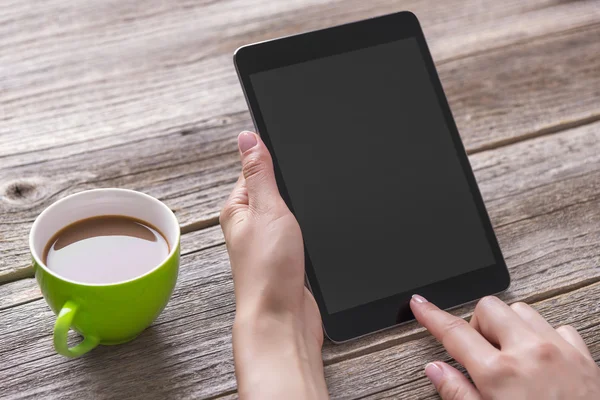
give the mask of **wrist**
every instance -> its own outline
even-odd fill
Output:
[[[302,324],[290,313],[264,313],[236,314],[233,330],[234,355],[238,382],[238,390],[241,398],[289,398],[290,393],[295,393],[294,398],[327,398],[328,396],[324,380],[320,345],[307,339]]]

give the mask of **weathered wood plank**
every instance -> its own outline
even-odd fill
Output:
[[[593,200],[598,191],[599,180],[594,178],[600,167],[600,151],[597,146],[600,141],[600,123],[587,125],[553,137],[532,140],[497,151],[492,151],[471,155],[470,160],[494,227],[499,232],[507,225],[528,219],[541,214],[548,214],[571,204],[585,203]],[[32,279],[0,285],[0,308],[5,308],[23,301],[29,301],[39,298],[40,294],[35,289],[35,283]],[[222,243],[222,237],[217,226],[209,229],[210,239],[201,248],[197,238],[205,234],[196,231],[182,236],[182,255],[204,248]],[[518,246],[519,241],[513,244],[499,233],[499,237],[503,248]],[[362,341],[357,341],[357,348],[365,345]],[[389,341],[388,333],[381,337]],[[335,345],[336,350],[343,348]],[[558,180],[561,185],[554,185]]]
[[[67,361],[53,354],[50,335],[54,317],[41,299],[0,311],[0,379],[4,384],[0,396],[50,396],[60,394],[62,398],[80,398],[88,384],[94,394],[101,395],[110,381],[111,393],[144,397],[153,396],[202,397],[231,392],[235,388],[229,330],[233,319],[234,301],[227,254],[223,245],[213,246],[221,240],[218,226],[192,234],[207,250],[194,252],[183,257],[181,277],[172,301],[152,329],[130,344],[97,351],[79,360]],[[598,280],[600,275],[600,186],[594,183],[600,181],[600,171],[593,171],[599,164],[600,122],[556,135],[539,138],[471,156],[485,196],[493,197],[502,188],[504,206],[514,210],[519,219],[513,221],[510,215],[497,214],[490,205],[491,218],[505,223],[496,229],[514,279],[512,287],[503,297],[509,301],[539,299],[569,288],[575,288]],[[354,342],[337,346],[326,343],[323,353],[326,364],[348,363],[363,354],[392,347],[407,340],[422,337],[425,333],[414,323]],[[345,383],[337,383],[337,369],[329,373],[333,394],[342,396]],[[468,314],[473,306],[458,310],[458,314]],[[212,239],[203,239],[211,231]]]
[[[19,154],[60,148],[44,158],[61,157],[90,148],[90,141],[97,149],[170,133],[214,119],[246,110],[231,63],[230,54],[238,46],[252,40],[259,40],[277,35],[278,30],[287,29],[281,35],[393,11],[388,2],[371,2],[367,5],[327,3],[315,8],[311,2],[279,2],[275,8],[261,7],[261,1],[255,0],[258,4],[247,7],[264,19],[254,39],[245,31],[236,35],[235,29],[257,29],[256,25],[243,23],[239,18],[253,20],[254,14],[245,7],[229,8],[226,1],[208,6],[173,7],[172,15],[163,9],[165,28],[157,21],[139,16],[139,23],[132,26],[133,10],[122,10],[123,6],[92,3],[92,6],[63,10],[72,12],[77,30],[65,25],[63,33],[52,26],[51,32],[23,30],[23,20],[12,21],[20,33],[37,38],[15,42],[20,46],[3,53],[6,71],[2,76],[4,122],[0,139],[0,156],[18,156],[5,160],[7,166],[26,161]],[[454,0],[440,3],[411,2],[406,5],[421,15],[436,59],[440,62],[461,56],[454,51],[472,52],[492,49],[534,36],[586,26],[600,19],[600,7],[594,2],[581,2],[569,6],[553,1],[486,3],[484,8],[479,1]],[[214,52],[189,61],[189,53],[215,41],[221,43]],[[84,25],[94,7],[102,9],[105,24]],[[62,52],[49,52],[43,39],[60,41]],[[188,25],[198,28],[192,43],[185,42]],[[53,85],[46,87],[35,79],[36,72]],[[163,34],[162,46],[155,45],[153,34]],[[49,10],[42,8],[33,12],[45,18]],[[203,24],[198,24],[194,19],[198,13],[204,14]],[[287,13],[300,24],[290,27]],[[226,25],[234,31],[224,34],[219,30]],[[96,36],[108,37],[113,40],[95,42]],[[269,23],[276,23],[279,28],[269,30]],[[225,45],[233,36],[237,41],[229,46]],[[87,27],[90,33],[86,36],[80,35]],[[450,9],[457,15],[453,18],[448,17]],[[36,122],[29,127],[27,118]],[[177,108],[176,114],[166,107]],[[133,62],[142,58],[147,62]]]
[[[423,368],[429,362],[438,360],[450,361],[450,357],[432,336],[428,335],[421,339],[417,340],[327,367],[325,371],[330,391],[338,398],[361,398],[376,399],[393,398],[412,399],[435,398],[435,390],[424,375]],[[595,284],[532,305],[555,327],[570,324],[579,330],[596,361],[600,361],[600,304],[597,300],[600,295],[600,284]],[[373,395],[364,397],[368,392]]]
[[[59,4],[66,23],[58,27],[37,22],[53,11],[53,6],[27,9],[21,17],[0,26],[7,27],[3,55],[2,103],[6,121],[0,139],[0,156],[60,147],[63,158],[75,145],[92,140],[97,144],[113,145],[167,132],[155,128],[188,125],[224,114],[246,111],[240,90],[219,91],[219,97],[212,94],[220,85],[206,86],[207,80],[230,84],[236,89],[236,82],[230,60],[232,50],[246,42],[327,26],[396,10],[397,6],[386,2],[345,2],[342,8],[338,1],[321,4],[317,1],[281,2],[275,7],[266,7],[263,0],[253,2],[225,1],[207,5],[201,3],[166,8],[164,3],[149,2],[144,10],[119,2],[87,2],[86,7],[73,3],[72,8]],[[471,0],[454,0],[440,3],[406,2],[405,6],[422,16],[423,24],[430,37],[435,58],[440,61],[554,32],[576,28],[597,22],[600,17],[600,8],[595,2],[580,2],[568,5],[553,1],[485,3]],[[175,103],[171,97],[186,96]],[[61,50],[48,49],[49,42]],[[298,21],[296,25],[290,25],[290,19]],[[134,122],[130,117],[133,113],[138,117]],[[234,108],[227,108],[233,98]],[[260,30],[255,22],[260,19]]]
[[[589,28],[555,36],[542,38],[523,45],[490,51],[472,58],[445,63],[439,67],[440,75],[460,131],[470,153],[573,127],[582,122],[589,123],[600,119],[600,111],[597,107],[600,97],[598,89],[600,85],[600,47],[596,39],[600,34],[600,23]],[[578,64],[583,66],[576,74],[577,78],[572,75]],[[565,113],[565,107],[571,109]]]
[[[200,70],[184,75],[198,77],[197,100],[219,105],[219,112],[231,110],[230,114],[184,121],[163,120],[142,128],[114,128],[130,139],[127,143],[105,142],[84,141],[36,152],[8,155],[1,160],[8,167],[0,169],[0,282],[31,275],[26,242],[27,231],[35,216],[51,203],[64,195],[88,188],[115,186],[142,190],[163,200],[174,209],[184,227],[216,223],[217,213],[238,174],[235,136],[238,131],[251,125],[243,104],[234,112],[230,107],[234,97],[243,103],[236,78],[225,70],[231,68],[229,55],[191,63]],[[589,121],[600,115],[600,73],[600,44],[596,39],[600,34],[600,24],[571,32],[447,62],[440,64],[440,73],[466,144],[472,151],[525,137],[538,135],[573,121]]]
[[[164,133],[152,127],[190,124],[222,114],[245,111],[245,105],[236,82],[230,58],[232,51],[245,43],[320,28],[395,11],[402,8],[414,10],[420,17],[430,39],[436,59],[441,60],[512,43],[534,36],[572,29],[597,22],[600,11],[592,1],[567,4],[554,0],[489,2],[483,3],[477,0],[455,0],[440,2],[405,1],[401,4],[378,0],[367,3],[356,0],[345,1],[305,0],[298,2],[271,2],[267,0],[240,0],[164,3],[157,0],[146,2],[143,8],[124,2],[113,1],[62,2],[54,0],[34,8],[27,5],[7,7],[0,28],[0,44],[5,51],[0,56],[0,73],[4,112],[8,124],[2,127],[0,142],[0,156],[61,146],[67,149],[92,139],[97,143],[113,144],[129,142],[132,135],[122,135],[137,130],[136,139]],[[56,24],[47,24],[47,15],[61,14]],[[209,87],[205,85],[208,78],[215,80],[226,78],[224,82]]]
[[[38,299],[42,297],[41,293],[36,283],[34,278],[26,278],[20,280],[0,285],[0,310],[11,307]]]

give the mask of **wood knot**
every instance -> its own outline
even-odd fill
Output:
[[[179,135],[185,136],[195,134],[199,132],[199,130],[194,128],[187,128],[189,129],[184,129],[179,132],[181,134]]]
[[[16,181],[18,182],[13,182],[7,185],[4,191],[4,197],[10,201],[15,202],[29,202],[38,200],[41,194],[40,194],[36,184],[32,182],[22,181]]]

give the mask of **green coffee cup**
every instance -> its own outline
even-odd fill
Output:
[[[54,329],[54,345],[57,352],[65,357],[78,357],[88,352],[98,345],[111,345],[125,343],[135,338],[154,321],[165,307],[175,286],[179,268],[180,230],[176,217],[168,207],[157,199],[142,193],[121,189],[96,189],[75,194],[62,199],[49,207],[38,216],[31,229],[29,241],[35,276],[45,299],[57,317]],[[45,265],[42,258],[43,251],[49,240],[61,229],[79,220],[101,215],[123,215],[148,222],[162,232],[170,246],[171,251],[163,262],[147,273],[130,280],[108,284],[92,284],[76,282],[60,276]],[[67,346],[67,334],[70,327],[83,336],[82,342],[73,347]]]

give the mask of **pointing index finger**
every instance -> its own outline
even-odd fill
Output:
[[[419,295],[414,295],[410,303],[411,308],[416,318],[445,348],[452,357],[466,368],[473,377],[475,371],[485,365],[485,361],[496,355],[497,349],[491,344],[463,319],[452,315],[442,310]]]

